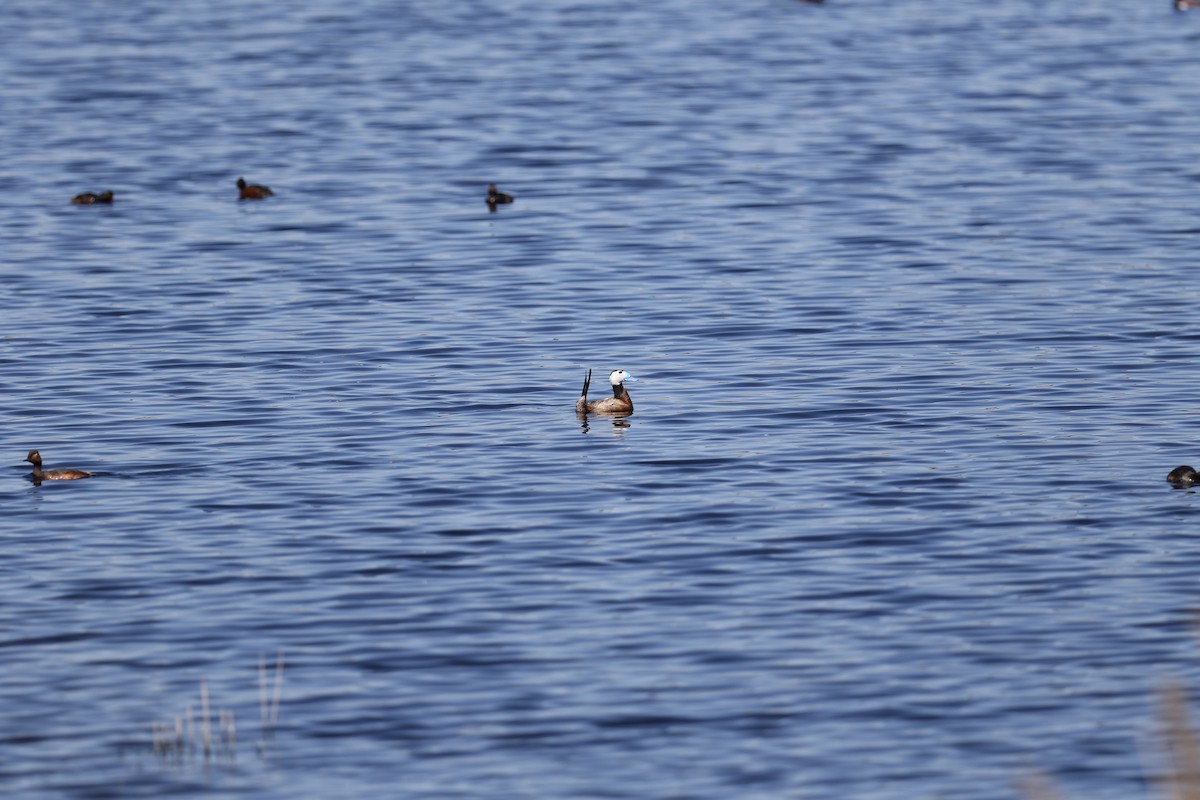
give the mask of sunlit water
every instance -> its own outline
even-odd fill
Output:
[[[0,9],[0,229],[3,499],[0,601],[0,787],[6,797],[471,798],[1002,798],[1030,771],[1048,772],[1069,797],[1141,797],[1153,689],[1172,675],[1200,687],[1200,654],[1190,630],[1200,577],[1197,495],[1168,488],[1167,470],[1200,459],[1196,255],[1200,229],[1200,14],[1172,14],[1167,3],[899,2],[576,2],[48,3],[14,0]],[[586,369],[634,371],[632,418],[578,420],[572,410]],[[215,752],[154,748],[153,726],[200,713],[201,680],[209,691]],[[21,458],[36,446],[48,465],[96,470],[95,479],[33,486]],[[278,653],[285,659],[277,726],[260,723],[259,657],[264,657],[268,713]],[[238,175],[276,190],[266,202],[237,202]],[[518,198],[491,214],[483,201],[489,181]],[[70,206],[71,195],[114,190],[113,206]],[[236,714],[237,742],[216,730],[218,709]]]

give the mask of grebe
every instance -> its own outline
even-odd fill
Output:
[[[35,482],[40,482],[44,480],[72,480],[92,477],[92,473],[80,470],[64,468],[49,470],[43,470],[41,456],[37,450],[30,450],[25,460],[33,465],[32,476]]]
[[[583,385],[581,396],[577,401],[576,408],[577,413],[596,413],[605,414],[620,413],[625,414],[632,413],[634,409],[632,400],[624,385],[624,381],[637,381],[635,377],[622,369],[615,370],[610,373],[610,382],[613,388],[613,396],[604,398],[596,401],[588,402],[587,395],[592,373],[589,369]]]

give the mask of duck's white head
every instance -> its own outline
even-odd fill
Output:
[[[637,380],[633,375],[622,369],[611,371],[610,376],[610,383],[614,386],[620,385],[626,381],[635,381]]]

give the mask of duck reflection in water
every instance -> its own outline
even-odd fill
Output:
[[[64,468],[43,470],[40,453],[36,450],[30,450],[25,461],[33,465],[31,476],[35,484],[39,485],[44,481],[74,480],[92,477],[92,473],[76,469]]]
[[[1183,465],[1176,468],[1169,473],[1166,479],[1174,488],[1188,488],[1200,482],[1200,476],[1195,469],[1187,465]]]
[[[611,422],[611,431],[614,436],[623,436],[627,429],[631,428],[631,424],[625,417],[628,415],[608,415],[607,420]],[[585,435],[591,432],[591,426],[590,417],[582,413],[579,417],[582,431]]]

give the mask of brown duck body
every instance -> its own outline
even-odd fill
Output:
[[[1200,474],[1190,466],[1183,465],[1176,468],[1169,473],[1166,480],[1176,487],[1190,487],[1200,482]]]
[[[92,473],[80,470],[65,468],[46,470],[42,469],[42,462],[40,454],[37,450],[31,450],[25,460],[33,465],[32,476],[36,482],[47,480],[73,480],[92,477]]]
[[[637,380],[623,370],[615,370],[610,375],[610,381],[613,386],[613,395],[599,400],[588,402],[587,395],[592,373],[589,369],[583,385],[581,396],[577,401],[576,408],[577,413],[620,414],[631,414],[634,409],[633,403],[628,391],[624,385],[624,380]]]
[[[71,204],[109,204],[113,202],[114,195],[112,191],[106,191],[98,194],[92,193],[83,193],[76,196],[71,200]]]
[[[239,190],[239,199],[263,199],[274,194],[272,190],[265,186],[261,185],[247,184],[244,178],[240,177],[236,183]]]
[[[500,192],[495,183],[488,185],[488,194],[486,200],[487,204],[492,211],[495,211],[495,206],[499,204],[509,204],[514,202],[514,197],[506,193]]]

